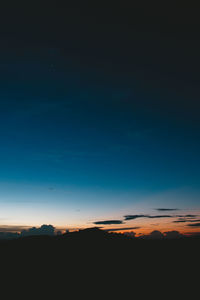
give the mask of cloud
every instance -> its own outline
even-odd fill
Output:
[[[9,233],[14,232],[18,232],[18,233],[27,228],[29,227],[27,226],[11,225],[1,225],[0,228],[0,232],[11,232]]]
[[[130,232],[125,232],[124,234],[129,237],[135,238],[136,234],[136,233],[132,231]]]
[[[180,209],[176,208],[157,208],[154,210],[161,211],[176,211]]]
[[[192,237],[196,237],[200,238],[200,232],[188,232],[187,235]]]
[[[198,218],[196,217],[200,218],[199,217],[198,215],[192,215],[190,214],[186,215],[179,215],[175,217],[178,217],[178,219],[172,222],[177,223],[181,223],[190,222],[188,223],[196,222],[200,222],[200,219],[196,219]]]
[[[126,215],[124,216],[125,220],[131,220],[139,218],[147,217],[147,215]]]
[[[177,223],[184,223],[188,222],[189,223],[200,222],[200,219],[196,219],[186,218],[179,218],[179,219],[172,222]]]
[[[178,231],[168,231],[163,233],[157,230],[154,231],[153,230],[150,234],[146,235],[143,235],[139,238],[150,239],[174,239],[183,237],[185,236]]]
[[[178,215],[175,217],[184,218],[195,218],[199,216],[197,215],[192,214],[189,214],[185,215]]]
[[[200,222],[196,223],[187,224],[189,225],[187,226],[194,227],[200,227]]]
[[[118,228],[114,228],[106,229],[102,229],[105,231],[119,231],[132,230],[142,228],[137,226],[135,227],[126,227],[122,228],[124,227]]]
[[[166,231],[168,232],[164,232],[165,236],[165,238],[167,238],[171,239],[184,237],[185,236],[178,231]]]
[[[100,225],[106,225],[119,224],[123,224],[123,221],[119,220],[107,220],[103,221],[99,221],[93,222],[93,224]]]
[[[159,232],[161,231],[155,230],[153,231],[149,234],[150,239],[151,238],[156,239],[160,239],[164,237],[163,233]]]
[[[157,230],[155,230],[151,232],[151,233],[147,235],[143,235],[139,238],[150,239],[163,239],[164,237],[163,233]]]
[[[156,215],[154,216],[146,216],[149,218],[170,218],[174,216],[169,215]]]
[[[184,223],[189,221],[187,220],[177,220],[173,221],[173,223]]]
[[[30,228],[31,229],[24,230],[21,232],[21,236],[25,236],[42,235],[54,235],[55,231],[55,230],[54,226],[50,225],[45,225],[46,224],[42,225],[42,226],[38,228],[34,227]]]
[[[51,191],[55,191],[55,189],[56,188],[52,187],[47,188]]]
[[[198,217],[198,215],[190,214],[189,214],[187,215],[186,215],[183,217],[192,218]]]
[[[152,218],[150,219],[159,218],[170,218],[174,216],[168,215],[156,215],[150,216],[152,215],[144,215],[140,214],[142,215],[125,215],[124,217],[126,221],[135,219],[140,218]]]
[[[0,232],[0,239],[14,239],[19,237],[21,235],[19,233],[15,232]]]

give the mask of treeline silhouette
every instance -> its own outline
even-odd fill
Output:
[[[16,239],[9,240],[5,239],[0,239],[0,251],[5,254],[10,252],[24,254],[28,253],[35,257],[40,254],[40,255],[44,254],[47,256],[53,254],[59,254],[58,259],[63,255],[67,255],[76,256],[77,260],[83,253],[87,254],[91,253],[91,257],[95,253],[101,256],[106,255],[112,257],[121,255],[126,253],[126,257],[129,255],[136,255],[144,260],[151,256],[152,258],[156,258],[156,253],[163,253],[163,258],[167,259],[170,254],[180,256],[184,254],[190,254],[194,257],[200,249],[200,237],[199,235],[187,237],[183,235],[176,238],[147,238],[137,238],[125,234],[108,232],[95,227],[82,230],[56,235],[38,235],[22,236]]]
[[[166,289],[165,294],[169,291],[172,293],[173,288],[178,289],[177,280],[185,280],[187,276],[196,277],[194,270],[199,267],[200,239],[198,236],[194,237],[183,237],[175,239],[140,239],[131,237],[117,233],[111,233],[95,228],[91,228],[74,232],[69,232],[63,235],[43,236],[45,235],[26,236],[11,240],[0,240],[1,273],[6,280],[10,283],[11,278],[18,283],[17,289],[29,286],[28,296],[37,291],[36,297],[38,298],[40,288],[43,289],[45,299],[51,295],[54,286],[56,290],[56,297],[58,298],[59,290],[67,294],[71,288],[75,298],[76,293],[85,291],[92,294],[92,290],[95,286],[96,293],[94,298],[100,294],[104,298],[109,288],[111,295],[117,295],[119,290],[123,291],[124,295],[128,292],[131,296],[130,288],[138,289],[146,291],[149,295],[153,295],[158,288]]]

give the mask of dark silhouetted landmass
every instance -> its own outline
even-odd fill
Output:
[[[200,235],[198,235],[187,237],[175,231],[167,232],[163,235],[160,231],[155,231],[148,235],[141,238],[135,238],[135,235],[115,233],[110,233],[95,227],[73,232],[68,232],[64,234],[54,235],[36,235],[28,236],[24,235],[16,239],[0,241],[0,250],[2,255],[13,253],[23,256],[29,255],[31,259],[35,257],[44,258],[50,257],[51,264],[55,259],[58,261],[62,258],[70,257],[76,261],[81,259],[83,257],[89,256],[97,261],[101,258],[106,258],[116,259],[117,261],[125,259],[128,260],[137,258],[136,263],[137,265],[139,259],[141,266],[146,260],[146,263],[150,263],[153,259],[156,265],[159,256],[162,255],[162,264],[164,264],[170,257],[174,259],[177,255],[177,261],[182,257],[185,261],[187,256],[191,255],[190,259],[194,258],[199,253],[200,247]]]
[[[115,233],[109,233],[97,228],[88,229],[51,236],[36,235],[32,236],[26,236],[10,240],[0,240],[1,267],[5,264],[5,268],[0,268],[4,278],[8,283],[12,277],[12,282],[18,282],[17,291],[23,291],[28,287],[28,295],[35,293],[35,300],[41,293],[41,288],[45,299],[52,296],[54,290],[55,299],[62,299],[62,295],[69,295],[69,290],[75,298],[80,294],[88,293],[94,295],[94,299],[99,295],[104,298],[108,292],[115,298],[120,292],[129,295],[136,292],[135,290],[152,295],[161,288],[170,295],[175,289],[179,290],[178,280],[182,282],[189,276],[191,278],[195,276],[194,270],[198,267],[200,248],[200,236],[190,237],[180,236],[177,239],[177,233],[172,234],[168,234],[168,238],[163,238],[157,231],[152,234],[154,239],[146,238],[140,239],[133,236]]]

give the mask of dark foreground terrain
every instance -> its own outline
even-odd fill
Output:
[[[95,287],[97,295],[107,287],[111,288],[115,283],[115,292],[123,287],[124,293],[132,289],[140,289],[141,293],[148,291],[153,290],[158,292],[161,286],[168,291],[174,289],[182,289],[187,287],[191,278],[195,288],[195,280],[199,278],[196,272],[199,270],[200,238],[194,237],[174,239],[152,240],[145,240],[127,237],[120,234],[113,234],[97,229],[89,229],[58,236],[35,236],[0,242],[1,268],[1,276],[9,282],[12,280],[19,282],[22,289],[25,285],[30,285],[34,292],[39,286],[44,288],[48,285],[47,293],[51,293],[54,287],[64,288],[69,289],[74,286],[73,290],[74,294],[84,289],[91,290]]]
[[[200,237],[185,237],[174,239],[142,239],[129,237],[122,234],[107,232],[96,228],[87,229],[55,236],[31,236],[10,240],[0,240],[0,249],[1,257],[9,258],[10,261],[16,258],[27,261],[27,265],[33,261],[40,262],[38,261],[47,262],[53,265],[65,264],[69,266],[72,263],[82,263],[87,262],[88,266],[106,262],[118,265],[128,265],[133,262],[135,266],[152,265],[153,266],[166,265],[170,262],[178,264],[186,264],[193,261],[199,257],[200,251]]]

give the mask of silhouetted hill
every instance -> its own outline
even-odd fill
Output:
[[[90,228],[68,233],[62,235],[48,236],[41,235],[35,236],[26,236],[11,240],[0,240],[0,249],[1,253],[9,253],[9,251],[21,253],[27,253],[27,251],[33,252],[35,254],[43,254],[46,250],[48,254],[65,253],[65,255],[69,253],[73,255],[79,253],[80,256],[83,251],[89,253],[94,250],[99,254],[112,253],[113,256],[126,253],[126,256],[137,254],[140,258],[144,259],[150,255],[155,258],[158,253],[164,255],[166,260],[170,254],[176,254],[180,256],[186,254],[190,254],[194,257],[200,249],[200,237],[185,237],[174,239],[144,239],[134,238],[118,233],[109,233],[98,228]]]
[[[200,248],[200,239],[197,237],[183,238],[179,239],[153,240],[138,239],[115,233],[109,233],[96,228],[67,233],[63,235],[51,236],[28,236],[13,240],[5,240],[0,242],[1,272],[8,283],[12,279],[18,283],[17,290],[20,285],[23,290],[27,285],[29,288],[29,295],[37,290],[37,298],[42,295],[38,291],[42,288],[46,299],[47,295],[52,295],[52,291],[55,287],[55,298],[60,299],[58,296],[61,290],[65,292],[67,297],[71,288],[74,296],[79,292],[87,291],[87,294],[92,292],[95,287],[94,299],[98,295],[105,297],[108,290],[113,295],[118,295],[119,290],[123,291],[124,297],[127,292],[131,296],[131,289],[141,290],[141,293],[146,292],[150,295],[155,293],[155,290],[166,289],[165,294],[169,291],[179,288],[176,280],[181,280],[183,283],[187,276],[195,277],[194,269],[198,269]]]

